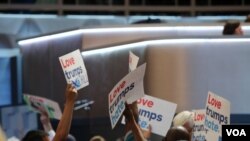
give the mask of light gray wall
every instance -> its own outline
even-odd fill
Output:
[[[231,102],[231,113],[250,113],[249,105],[250,94],[249,96],[250,90],[250,50],[249,46],[250,40],[243,42],[212,42],[208,39],[198,43],[191,43],[183,42],[171,44],[158,44],[156,45],[152,44],[148,46],[146,61],[148,62],[146,87],[148,94],[171,101],[176,102],[178,111],[205,108],[205,104],[208,91],[211,91],[227,99]]]

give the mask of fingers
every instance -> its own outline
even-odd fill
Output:
[[[151,133],[152,130],[152,128],[151,124],[149,124],[148,129]]]
[[[133,118],[133,113],[131,109],[130,104],[129,105],[126,101],[125,104],[125,106],[124,115],[127,121],[131,121]]]
[[[78,95],[78,93],[75,87],[71,84],[67,84],[66,91],[65,93],[66,101],[70,102],[74,102],[76,99]]]
[[[66,88],[68,92],[78,93],[77,92],[77,91],[75,87],[71,84],[67,84],[67,88]]]
[[[149,139],[151,136],[152,131],[152,127],[149,123],[148,130],[146,130],[142,129],[143,135],[145,138]]]
[[[126,101],[125,103],[125,108],[128,109],[129,109],[129,105]]]
[[[39,111],[41,115],[48,116],[48,114],[44,106],[39,106],[38,108],[38,112]]]

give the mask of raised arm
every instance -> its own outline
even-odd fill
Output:
[[[54,141],[65,141],[69,133],[70,127],[71,127],[71,123],[73,112],[74,104],[78,94],[76,89],[70,84],[68,84],[66,90],[65,94],[66,100],[65,106],[64,109],[63,114],[60,121],[56,131],[56,134],[53,140]]]
[[[132,130],[134,137],[136,140],[137,141],[146,141],[146,139],[144,137],[140,127],[139,126],[136,121],[133,113],[132,108],[135,105],[128,105],[126,102],[126,108],[124,112],[124,115],[126,119],[126,124],[125,122],[126,126],[127,126]]]
[[[40,116],[40,120],[44,129],[45,132],[49,134],[49,137],[50,141],[52,141],[55,135],[55,132],[53,128],[52,127],[49,116],[47,112],[44,108],[40,107],[42,108],[39,108],[41,114]]]
[[[147,139],[150,139],[152,132],[152,126],[149,124],[148,130],[146,130],[142,129],[143,136]]]
[[[40,120],[43,126],[44,130],[44,131],[48,132],[52,130],[53,130],[50,120],[50,119],[46,111],[42,113],[41,112],[40,119]]]

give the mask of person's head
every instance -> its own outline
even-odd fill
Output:
[[[249,24],[250,20],[250,14],[248,15],[247,16],[245,20],[245,22],[248,22]]]
[[[243,35],[243,32],[240,22],[226,22],[223,29],[223,35]]]
[[[174,127],[171,127],[168,131],[165,137],[162,141],[190,141],[191,137],[190,139],[190,135],[186,128],[185,128],[182,126],[178,126]]]
[[[181,111],[183,112],[179,112],[174,118],[173,121],[173,125],[174,127],[181,126],[185,127],[189,133],[191,133],[193,129],[194,123],[194,113],[190,111]]]
[[[39,130],[32,130],[30,131],[23,137],[21,141],[49,141],[48,134],[46,132]]]
[[[76,141],[75,137],[73,135],[69,134],[68,135],[66,141]]]
[[[102,136],[98,135],[93,136],[90,140],[91,141],[105,141],[105,140]]]

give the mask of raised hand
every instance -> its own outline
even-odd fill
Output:
[[[74,86],[71,84],[67,84],[66,91],[65,92],[66,102],[69,101],[70,102],[74,102],[76,99],[78,95],[78,93]]]
[[[73,113],[74,104],[78,94],[76,89],[71,85],[73,84],[68,84],[66,88],[65,94],[66,100],[66,101],[62,117],[57,128],[55,137],[54,137],[53,141],[62,141],[66,140],[67,136],[68,136],[71,125],[71,124]]]

